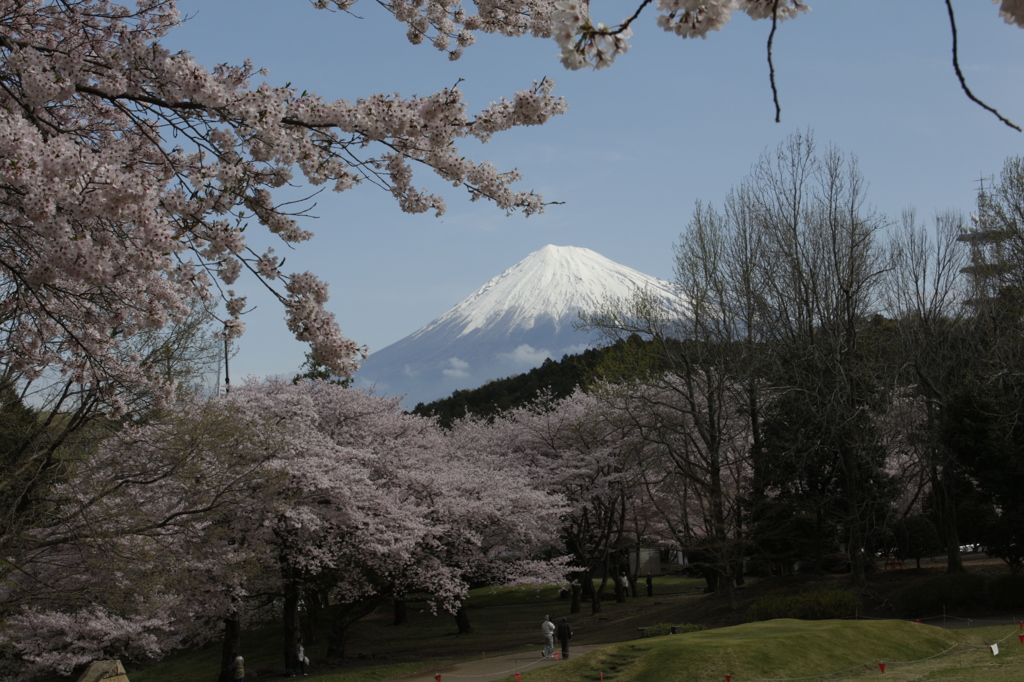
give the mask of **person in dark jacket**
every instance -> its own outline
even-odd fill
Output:
[[[569,641],[572,636],[572,631],[571,627],[567,621],[567,618],[563,617],[557,627],[556,635],[561,645],[561,658],[564,660],[569,658]]]

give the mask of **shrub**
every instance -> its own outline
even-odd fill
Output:
[[[916,581],[903,590],[900,596],[900,605],[906,614],[912,616],[930,616],[940,614],[945,606],[947,610],[956,609],[970,609],[984,607],[986,599],[985,579],[981,576],[967,573],[933,576]]]
[[[848,553],[832,553],[824,556],[822,560],[822,569],[826,572],[832,574],[841,574],[850,572],[850,559]]]
[[[643,630],[642,637],[646,638],[649,637],[655,637],[667,635],[671,633],[672,627],[672,623],[659,623],[652,626],[647,627]]]
[[[706,630],[707,626],[700,624],[695,624],[689,623],[678,625],[673,625],[670,623],[660,623],[644,628],[642,638],[663,636],[674,633],[683,633]]]
[[[785,595],[769,595],[755,602],[752,608],[757,619],[791,618],[808,620],[841,618],[853,615],[860,604],[860,596],[844,590],[820,589],[799,594]]]
[[[1024,608],[1024,575],[1003,575],[991,581],[988,586],[989,598],[992,606],[998,608]]]

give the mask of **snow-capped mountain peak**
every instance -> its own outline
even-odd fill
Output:
[[[560,330],[563,323],[575,321],[579,310],[595,310],[608,298],[627,298],[640,288],[646,288],[672,296],[670,284],[617,263],[589,249],[580,247],[547,245],[489,281],[485,285],[414,335],[419,336],[439,326],[460,326],[460,337],[478,329],[483,329],[500,321],[511,328],[532,329],[539,319],[549,318],[555,322],[556,330]]]
[[[573,327],[581,311],[595,311],[610,299],[627,299],[642,288],[671,303],[678,300],[670,283],[623,266],[587,248],[547,245],[494,278],[438,318],[402,340],[371,354],[356,375],[357,384],[390,395],[406,395],[406,407],[449,395],[453,390],[478,387],[486,381],[528,371],[548,358],[559,358],[568,353],[580,352],[592,344],[594,337]]]

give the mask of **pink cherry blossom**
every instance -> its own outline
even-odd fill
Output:
[[[284,283],[278,293],[294,334],[311,345],[313,356],[343,376],[352,372],[365,351],[344,336],[326,307],[327,286],[313,275],[282,272],[272,250],[250,252],[244,230],[259,225],[290,244],[313,237],[298,216],[277,205],[273,191],[299,174],[306,182],[346,192],[369,174],[386,185],[403,211],[444,213],[444,199],[418,188],[412,166],[421,165],[506,211],[538,212],[545,204],[537,194],[512,188],[519,176],[464,158],[456,144],[462,138],[488,139],[493,133],[524,125],[537,125],[566,110],[547,80],[474,117],[467,114],[461,91],[453,88],[422,97],[379,95],[331,102],[298,88],[269,86],[251,63],[204,68],[187,53],[167,51],[159,41],[181,21],[173,0],[142,0],[129,7],[107,0],[41,3],[28,0],[0,0],[0,55],[8,85],[0,95],[0,175],[4,196],[0,281],[4,286],[2,360],[23,377],[38,377],[50,367],[100,392],[112,413],[122,408],[117,387],[140,386],[167,391],[170,387],[119,351],[142,329],[159,328],[184,316],[191,301],[213,298],[215,280],[240,287],[249,278]],[[241,334],[245,295],[230,296],[223,321],[227,338]],[[432,9],[431,20],[465,47],[473,37]]]

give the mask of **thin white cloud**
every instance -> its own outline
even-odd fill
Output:
[[[467,378],[471,374],[467,371],[469,367],[469,363],[454,357],[448,360],[451,367],[442,371],[443,375],[450,378]]]
[[[513,363],[520,366],[526,366],[533,367],[541,364],[552,355],[547,349],[535,349],[528,344],[522,344],[513,351],[509,353],[502,353],[496,354],[499,360]]]

